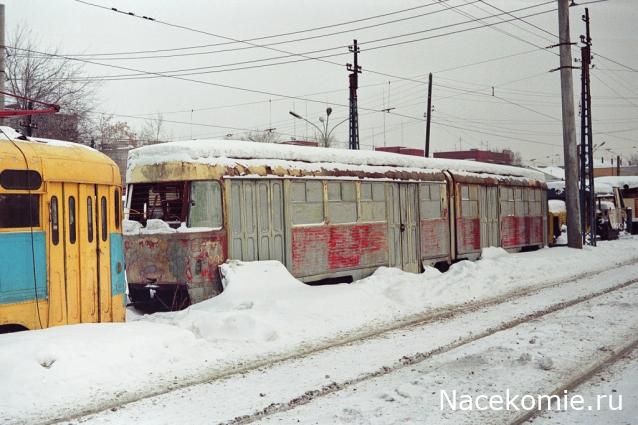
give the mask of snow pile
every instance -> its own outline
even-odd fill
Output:
[[[595,185],[600,184],[598,183],[606,184],[612,187],[617,187],[623,189],[625,185],[630,189],[638,188],[638,176],[606,176],[595,178]]]
[[[145,228],[140,222],[133,220],[125,219],[123,222],[123,235],[137,235],[141,234],[144,235],[161,234],[184,233],[209,232],[214,230],[218,230],[221,228],[203,227],[188,227],[183,221],[177,229],[172,228],[169,224],[160,219],[148,219]]]
[[[462,172],[479,173],[529,178],[543,181],[542,173],[525,168],[451,159],[426,158],[385,152],[373,151],[310,147],[229,140],[197,140],[165,143],[141,147],[130,151],[127,164],[127,181],[131,181],[131,171],[139,166],[168,162],[202,163],[206,164],[232,166],[238,163],[249,165],[290,166],[285,162],[293,161],[297,167],[307,163],[305,167],[314,170],[324,167],[330,169],[342,164],[352,166],[342,168],[363,169],[360,167],[405,167],[420,171],[425,168],[435,170],[453,170]]]
[[[558,214],[561,213],[566,213],[566,206],[565,201],[561,200],[548,200],[548,208],[550,213]]]
[[[485,249],[481,260],[475,262],[463,261],[452,265],[446,274],[429,267],[421,274],[410,274],[394,268],[381,267],[373,275],[352,284],[309,286],[298,281],[278,262],[231,262],[223,266],[226,289],[221,295],[179,312],[148,315],[123,324],[84,324],[0,336],[0,410],[7,422],[35,422],[80,409],[93,408],[107,401],[160,391],[260,361],[290,355],[376,330],[437,310],[495,296],[519,289],[555,281],[589,271],[600,270],[638,257],[638,237],[600,243],[598,247],[579,250],[556,248],[527,253],[509,254],[498,248]]]
[[[176,233],[175,229],[171,228],[169,224],[160,219],[148,219],[145,227],[140,228],[140,234],[161,234]]]
[[[141,223],[137,221],[133,220],[125,219],[124,218],[122,227],[123,229],[123,234],[128,235],[132,235],[139,234],[142,227]]]
[[[613,188],[614,186],[604,181],[598,181],[599,178],[595,178],[594,185],[594,189],[596,194],[608,194],[613,193]],[[562,194],[565,189],[565,181],[555,181],[553,182],[548,182],[547,185],[548,189],[555,190],[557,194]]]

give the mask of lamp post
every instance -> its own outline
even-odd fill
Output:
[[[332,129],[328,130],[329,126],[329,117],[332,112],[332,108],[328,107],[326,110],[326,116],[325,120],[323,116],[319,117],[319,121],[322,123],[323,129],[307,119],[293,111],[289,111],[290,115],[297,119],[300,119],[308,123],[317,129],[321,135],[323,147],[329,147],[330,137],[335,128],[349,119],[347,118],[333,126]]]

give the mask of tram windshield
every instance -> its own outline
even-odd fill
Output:
[[[211,227],[216,228],[222,226],[223,216],[221,202],[221,189],[218,181],[176,181],[174,182],[137,183],[129,186],[129,220],[137,221],[145,225],[148,219],[158,219],[163,221],[173,228],[178,228],[184,223],[189,227]]]

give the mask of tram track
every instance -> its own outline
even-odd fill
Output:
[[[588,367],[584,369],[584,371],[573,376],[568,380],[555,387],[549,394],[552,395],[560,396],[569,391],[575,390],[579,386],[587,382],[600,373],[618,362],[638,348],[638,338],[634,338],[628,342],[619,346],[609,349],[610,355],[592,364]],[[543,414],[546,410],[536,409],[531,409],[518,415],[514,419],[508,422],[508,425],[522,425]]]
[[[239,425],[251,423],[273,415],[286,412],[302,406],[321,398],[380,377],[396,372],[406,367],[410,367],[439,355],[461,348],[497,333],[511,329],[528,322],[560,311],[628,287],[638,283],[638,277],[593,293],[575,298],[571,300],[557,303],[550,306],[502,323],[498,326],[489,328],[482,332],[455,341],[426,352],[420,352],[402,357],[398,362],[390,366],[384,366],[368,373],[362,374],[353,379],[338,383],[334,382],[319,389],[308,391],[286,402],[272,404],[259,411],[244,415],[222,423],[226,425]],[[554,390],[553,394],[562,394],[563,390],[573,388],[580,384],[629,352],[638,347],[638,338],[625,345],[611,350],[612,354]],[[525,413],[510,423],[512,425],[521,425],[541,412],[534,411]]]
[[[414,315],[386,326],[377,327],[371,330],[352,333],[327,343],[303,347],[293,353],[270,357],[243,364],[239,366],[212,371],[211,373],[192,379],[186,379],[177,384],[169,385],[153,391],[129,394],[119,398],[114,402],[105,401],[86,409],[71,412],[67,415],[59,415],[52,419],[45,420],[45,423],[55,423],[98,413],[105,410],[118,408],[122,406],[200,384],[206,384],[244,374],[266,367],[270,367],[289,361],[382,336],[395,331],[427,325],[431,323],[453,319],[459,316],[495,306],[539,293],[551,288],[573,284],[585,278],[591,278],[609,271],[620,265],[615,264],[614,267],[581,273],[571,277],[552,281],[539,285],[530,285],[496,296],[477,301],[434,310],[424,314]],[[636,283],[638,278],[566,302],[553,305],[549,308],[526,315],[500,326],[458,341],[431,351],[403,357],[400,365],[373,371],[365,380],[386,374],[401,367],[420,362],[434,355],[445,352],[530,320],[591,299]],[[300,395],[297,404],[307,399],[304,404],[318,397],[324,396],[339,390],[339,384],[334,384],[307,394]],[[622,266],[630,266],[638,264],[638,258],[622,264]],[[255,418],[244,422],[245,418],[231,423],[248,423],[259,418]],[[268,407],[263,410],[269,415],[285,410],[270,411]],[[344,384],[349,385],[361,382],[357,380]],[[250,417],[258,414],[253,412]]]

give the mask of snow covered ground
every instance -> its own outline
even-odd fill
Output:
[[[500,296],[530,287],[540,287],[576,276],[600,271],[638,260],[638,238],[628,238],[577,251],[561,248],[545,249],[532,253],[508,254],[499,249],[489,248],[479,262],[459,262],[444,275],[431,268],[419,276],[381,267],[373,276],[349,285],[310,287],[296,281],[278,262],[232,263],[226,266],[227,288],[222,295],[180,312],[131,317],[131,322],[122,324],[77,325],[23,333],[0,335],[0,423],[29,423],[71,416],[111,406],[224,375],[342,341],[352,340],[454,306]]]
[[[405,408],[399,401],[385,399],[388,393],[396,395],[393,389],[423,377],[419,363],[435,361],[438,356],[478,342],[484,337],[503,332],[530,318],[534,319],[586,297],[606,291],[629,279],[638,278],[638,267],[626,266],[549,288],[530,295],[476,310],[463,312],[451,317],[407,327],[348,344],[342,345],[207,383],[189,387],[79,419],[77,423],[96,425],[113,423],[168,424],[183,422],[194,424],[222,423],[237,417],[260,418],[263,411],[284,414],[273,416],[272,420],[293,421],[296,417],[306,423],[345,423],[350,415],[343,415],[342,406],[351,413],[358,411],[356,423],[374,423],[376,414],[393,406],[392,411],[386,411],[380,423],[392,422],[407,418],[399,411]],[[574,359],[570,359],[570,353],[556,354],[546,347],[545,336],[554,337],[555,326],[546,331],[534,320],[534,334],[526,334],[520,326],[516,328],[517,350],[529,357],[528,380],[536,373],[546,374],[538,365],[549,365],[557,355],[570,360],[582,360],[591,355],[579,341],[581,332],[568,333],[565,329],[560,333],[562,344],[580,348],[582,352]],[[436,405],[418,403],[414,396],[405,403],[417,403],[414,408],[417,414],[412,419],[418,423],[439,423],[433,419],[439,409]],[[446,371],[440,368],[435,377],[449,388],[463,388],[465,383],[449,379],[439,380],[440,376],[455,375],[455,371]],[[599,332],[610,343],[627,337],[626,329],[614,328],[612,332]],[[504,368],[498,366],[490,376],[492,385],[498,383]],[[589,306],[580,307],[580,316],[591,322]],[[415,387],[413,392],[421,392],[421,397],[431,394],[427,387]],[[356,392],[366,394],[355,403],[350,395]],[[638,327],[637,321],[624,320],[627,326]],[[622,312],[632,309],[624,299]],[[605,327],[610,322],[599,320],[599,325]],[[364,392],[367,387],[384,390]],[[341,398],[347,401],[343,404],[333,401]],[[327,396],[323,401],[319,396],[325,392]],[[314,408],[302,406],[308,401]],[[376,386],[367,382],[383,382]],[[287,411],[301,405],[301,409]]]

